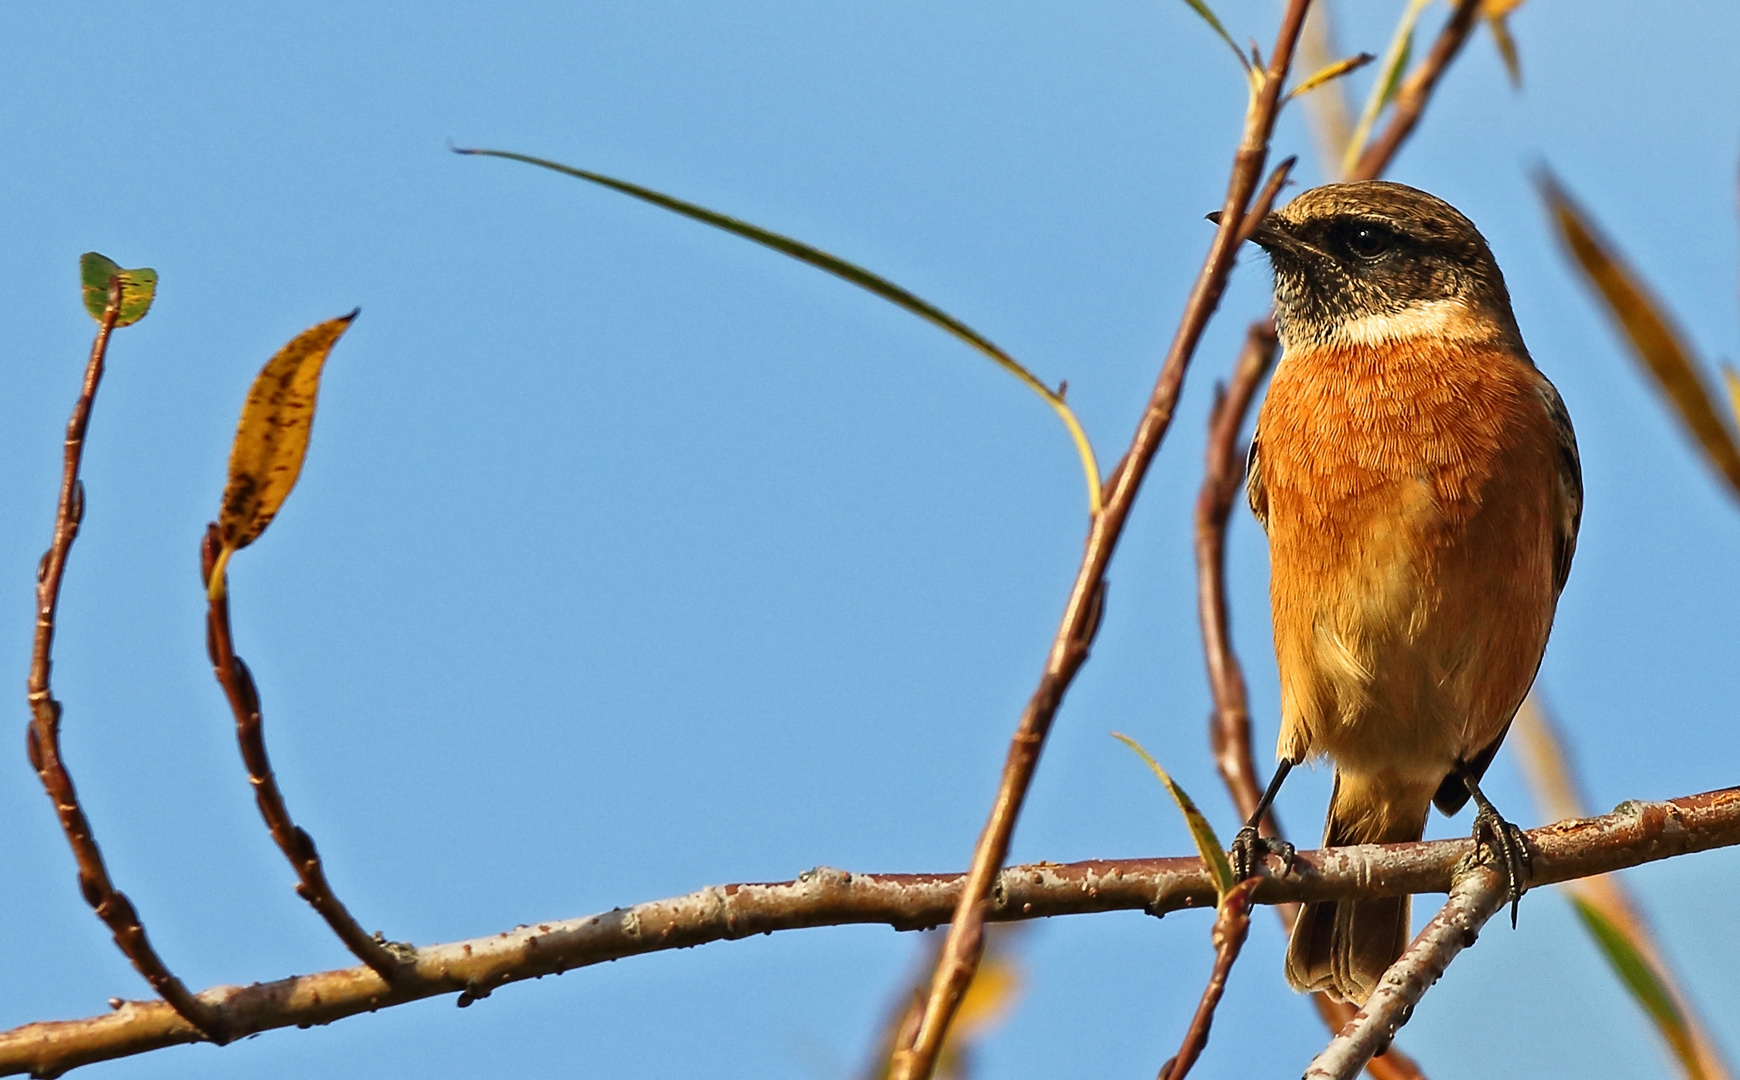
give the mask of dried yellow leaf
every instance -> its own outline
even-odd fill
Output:
[[[1736,495],[1740,495],[1740,445],[1724,413],[1719,410],[1688,344],[1668,316],[1665,308],[1601,233],[1586,212],[1576,204],[1551,175],[1543,172],[1538,181],[1563,242],[1648,373],[1653,377],[1704,454]]]
[[[266,364],[253,384],[242,411],[230,459],[228,477],[218,521],[222,550],[208,586],[214,597],[222,594],[222,581],[229,556],[257,539],[273,520],[298,479],[308,447],[322,369],[329,352],[357,315],[357,311],[320,324],[295,337]]]

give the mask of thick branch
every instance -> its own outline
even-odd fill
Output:
[[[338,898],[328,882],[312,836],[294,824],[272,770],[263,735],[263,720],[257,687],[245,662],[235,652],[229,614],[228,588],[208,598],[207,643],[216,678],[225,693],[236,721],[238,744],[260,812],[272,836],[298,876],[297,893],[319,913],[350,951],[389,983],[396,978],[410,947],[388,943],[368,934]],[[203,581],[210,581],[223,545],[217,524],[210,525],[201,548]]]
[[[927,1080],[982,951],[985,905],[994,876],[1006,859],[1012,834],[1052,721],[1097,632],[1105,599],[1105,573],[1142,481],[1170,424],[1187,366],[1223,292],[1236,255],[1240,227],[1263,174],[1271,134],[1309,0],[1289,0],[1264,81],[1253,99],[1231,172],[1217,232],[1191,292],[1170,349],[1127,453],[1110,480],[1104,509],[1092,519],[1083,559],[1038,684],[1013,736],[993,805],[972,857],[967,880],[934,975],[922,1019],[910,1045],[897,1050],[891,1062],[890,1080]]]
[[[464,1005],[502,985],[635,955],[793,929],[846,924],[884,924],[900,929],[925,929],[946,922],[963,892],[964,875],[859,875],[821,867],[792,882],[722,886],[587,917],[532,926],[469,941],[425,947],[392,986],[365,965],[242,988],[218,986],[198,996],[238,1036],[287,1026],[308,1026],[444,993],[459,992]],[[1626,803],[1609,815],[1530,830],[1535,885],[1602,873],[1687,853],[1740,844],[1740,787],[1664,802]],[[1155,914],[1215,906],[1214,884],[1198,859],[1193,857],[1042,864],[1009,868],[997,875],[985,910],[989,919],[1009,921],[1118,910],[1140,910]],[[1264,879],[1253,897],[1257,903],[1278,903],[1447,891],[1474,846],[1469,838],[1389,846],[1365,846],[1300,853],[1294,875]],[[199,1032],[162,1002],[128,1003],[109,1015],[82,1020],[35,1023],[0,1034],[0,1074],[56,1075],[77,1066],[201,1039]]]
[[[63,471],[52,542],[39,565],[36,596],[36,623],[27,689],[32,718],[27,731],[27,750],[30,761],[53,804],[77,864],[81,894],[111,931],[118,947],[156,991],[202,1036],[221,1042],[225,1036],[219,1022],[170,971],[152,947],[132,903],[113,884],[89,822],[80,805],[73,781],[62,759],[60,741],[61,704],[53,697],[51,686],[52,652],[59,595],[67,560],[85,511],[84,490],[79,475],[86,432],[103,371],[108,344],[119,318],[123,287],[119,276],[110,279],[107,303],[65,436]]]
[[[1388,1046],[1398,1029],[1409,1019],[1416,1004],[1462,950],[1473,944],[1481,927],[1509,900],[1505,878],[1495,870],[1475,863],[1457,874],[1448,901],[1384,975],[1364,1006],[1309,1066],[1302,1080],[1351,1080],[1372,1057]]]

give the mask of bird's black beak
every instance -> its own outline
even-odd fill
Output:
[[[1271,254],[1279,252],[1290,253],[1297,250],[1300,245],[1274,214],[1270,213],[1247,232],[1243,239],[1253,242]],[[1205,215],[1209,221],[1219,225],[1223,217],[1223,212],[1217,210]]]

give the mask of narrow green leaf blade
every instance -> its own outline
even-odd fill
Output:
[[[1706,1076],[1698,1058],[1687,1019],[1655,968],[1618,927],[1598,908],[1581,897],[1573,895],[1571,901],[1581,920],[1623,984],[1650,1018],[1688,1075],[1699,1080]]]
[[[1414,30],[1420,15],[1431,0],[1409,0],[1384,55],[1380,70],[1347,146],[1342,167],[1344,173],[1351,173],[1363,150],[1378,117],[1397,92],[1411,57]]]
[[[1226,852],[1212,827],[1187,794],[1135,739],[1113,731],[1112,736],[1122,742],[1142,759],[1160,780],[1175,801],[1183,815],[1202,859],[1215,879],[1218,896],[1223,899],[1236,883]]]
[[[1213,11],[1204,0],[1183,0],[1186,4],[1202,18],[1228,46],[1238,59],[1242,69],[1248,74],[1253,70],[1250,60],[1246,58],[1243,52]]]
[[[452,147],[454,153],[470,156],[483,156],[521,162],[597,184],[752,241],[848,281],[941,328],[1005,369],[1050,405],[1066,427],[1080,458],[1086,483],[1090,513],[1097,516],[1102,507],[1102,481],[1092,447],[1081,424],[1061,394],[1048,387],[1019,362],[969,326],[907,290],[859,266],[793,238],[623,180],[516,152],[487,149]]]
[[[157,280],[157,273],[150,268],[125,269],[99,253],[88,252],[81,256],[80,267],[83,303],[88,313],[99,322],[104,319],[108,302],[110,279],[117,276],[121,279],[122,291],[120,309],[115,326],[131,325],[144,317],[153,302]]]
[[[1574,261],[1648,373],[1652,376],[1697,444],[1734,493],[1740,496],[1740,446],[1723,410],[1719,410],[1688,345],[1662,306],[1599,230],[1589,215],[1572,200],[1553,175],[1543,170],[1536,178],[1556,229]]]

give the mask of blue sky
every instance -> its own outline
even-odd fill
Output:
[[[520,165],[449,155],[445,141],[521,150],[624,176],[806,239],[895,279],[980,329],[1069,394],[1108,465],[1126,443],[1211,232],[1244,100],[1232,59],[1184,4],[638,3],[631,4],[6,6],[0,13],[0,230],[0,366],[0,663],[25,680],[33,567],[48,538],[61,435],[92,326],[77,302],[76,261],[88,249],[162,274],[156,308],[116,340],[88,451],[89,514],[68,574],[56,673],[67,755],[112,868],[171,965],[193,986],[274,978],[351,962],[309,909],[257,818],[204,650],[195,545],[216,507],[236,414],[257,367],[298,330],[361,305],[361,317],[332,355],[302,483],[269,534],[231,568],[238,644],[262,687],[269,740],[292,811],[318,840],[334,883],[367,927],[427,944],[736,881],[785,879],[821,862],[855,870],[946,870],[963,866],[1075,568],[1085,518],[1078,467],[1054,416],[1009,377],[911,317],[820,273],[621,197]],[[1548,162],[1658,286],[1706,357],[1740,355],[1740,246],[1735,217],[1740,15],[1728,4],[1535,3],[1514,17],[1527,83],[1513,92],[1485,35],[1476,37],[1391,175],[1448,198],[1482,226],[1509,278],[1524,335],[1576,419],[1589,490],[1583,535],[1542,679],[1600,807],[1727,786],[1740,744],[1740,518],[1626,357],[1556,249],[1527,177]],[[449,998],[219,1049],[195,1046],[89,1068],[90,1077],[745,1075],[823,1080],[853,1071],[918,942],[883,928],[808,931],[627,961],[504,990],[461,1013]],[[1106,627],[1060,718],[1014,847],[1018,861],[1185,853],[1190,840],[1150,776],[1107,730],[1141,738],[1229,833],[1236,822],[1209,763],[1187,526],[1211,388],[1267,299],[1267,272],[1244,257],[1113,569]],[[1657,1076],[1659,1051],[1555,892],[1525,900],[1520,931],[1492,927],[1423,1004],[1401,1040],[1435,1076],[1474,1075],[1503,1053],[1518,1075]],[[1209,964],[1206,917],[1058,919],[1027,934],[1028,992],[982,1056],[983,1076],[1148,1075],[1172,1052]],[[145,990],[76,895],[70,857],[22,751],[1,762],[0,1026],[93,1013]],[[1724,851],[1629,874],[1718,1035],[1740,1050],[1740,935],[1730,915],[1740,856]],[[1280,979],[1281,933],[1265,920],[1238,968],[1198,1075],[1295,1074],[1324,1039],[1316,1018]],[[1276,729],[1262,534],[1241,511],[1232,532],[1233,616],[1266,751]],[[1401,3],[1343,4],[1342,48],[1381,50]],[[1329,787],[1321,769],[1289,783],[1280,811],[1298,837],[1313,836]],[[1275,3],[1227,0],[1218,9],[1236,37],[1272,38]],[[1507,751],[1488,790],[1519,821],[1536,816]],[[1299,111],[1275,142],[1321,179]]]

